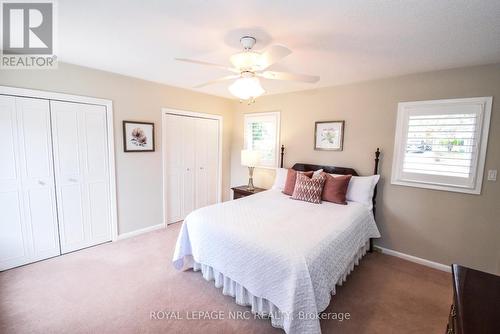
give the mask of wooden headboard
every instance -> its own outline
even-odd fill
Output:
[[[326,173],[333,174],[348,175],[359,176],[359,174],[352,168],[343,167],[329,166],[318,165],[301,163],[297,163],[293,165],[292,169],[293,169],[297,171],[305,171],[303,172],[311,171],[315,171],[321,169]]]
[[[310,164],[304,163],[295,163],[292,168],[297,171],[304,171],[302,172],[311,171],[315,171],[321,169],[325,172],[331,174],[351,175],[356,176],[360,176],[353,168],[345,167],[330,166]],[[378,171],[380,152],[379,148],[376,148],[375,154],[373,174],[378,174]],[[376,203],[377,187],[375,187],[373,196],[372,200],[373,204],[373,214],[375,217],[376,207]],[[284,151],[284,144],[281,147],[281,158],[280,165],[283,169]],[[373,250],[373,239],[370,239],[370,252],[374,251]]]
[[[347,167],[327,166],[323,165],[319,165],[304,163],[297,163],[293,165],[292,169],[299,171],[313,171],[317,170],[322,169],[327,173],[334,174],[347,175],[360,176],[353,168]],[[378,169],[380,153],[381,153],[378,147],[375,152],[373,175],[378,174]],[[283,168],[284,162],[284,154],[285,148],[282,144],[280,155],[281,156],[280,163],[280,167]]]

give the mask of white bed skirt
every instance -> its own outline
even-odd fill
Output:
[[[239,305],[251,307],[251,312],[260,317],[267,317],[271,318],[271,323],[273,327],[279,328],[283,328],[283,322],[286,316],[271,302],[266,299],[254,295],[243,286],[215,269],[207,265],[199,263],[191,258],[186,261],[187,267],[192,267],[194,271],[201,271],[204,278],[208,281],[213,280],[217,288],[222,288],[222,293],[235,298],[235,302]],[[368,244],[358,250],[358,251],[332,290],[330,295],[335,295],[336,291],[336,285],[340,286],[346,281],[347,277],[353,270],[355,266],[359,264],[360,259],[365,255],[368,249]]]

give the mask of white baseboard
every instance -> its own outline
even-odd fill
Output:
[[[151,226],[141,229],[125,233],[119,235],[117,239],[117,240],[121,240],[136,236],[141,234],[149,232],[160,229],[165,228],[165,224],[160,224]]]
[[[451,272],[451,266],[435,262],[417,257],[396,251],[379,246],[375,245],[374,248],[379,250],[381,253],[401,258],[405,260],[419,264],[436,269],[447,272]]]

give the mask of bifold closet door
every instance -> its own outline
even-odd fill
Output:
[[[167,223],[171,223],[183,220],[187,214],[194,210],[195,168],[195,125],[194,118],[170,114],[165,114],[165,128],[163,132],[166,144],[165,168],[166,184],[166,217]]]
[[[195,143],[195,157],[196,161],[195,166],[196,173],[195,180],[195,206],[198,208],[217,203],[217,179],[219,154],[218,150],[219,130],[219,121],[213,119],[197,118],[195,121],[195,130],[197,139]]]
[[[0,95],[0,202],[0,270],[6,269],[28,263],[58,255],[60,255],[54,186],[54,179],[52,157],[49,102],[41,99],[23,98]]]
[[[104,106],[56,101],[51,101],[51,111],[57,204],[60,235],[61,252],[65,253],[111,240],[111,225],[107,135],[106,110]]]
[[[166,218],[167,224],[183,220],[189,213],[198,208],[217,202],[218,165],[219,155],[218,149],[219,139],[219,120],[170,114],[166,114],[163,132],[165,147],[164,164],[166,181],[165,197]]]

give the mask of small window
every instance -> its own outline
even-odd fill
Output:
[[[266,113],[260,113],[244,114],[244,145],[246,149],[254,150],[260,152],[260,158],[259,167],[274,168],[278,166],[279,142],[280,118],[280,112],[270,112]]]
[[[397,123],[392,175],[392,184],[477,194],[481,191],[492,102],[492,97],[475,98],[398,103]]]

